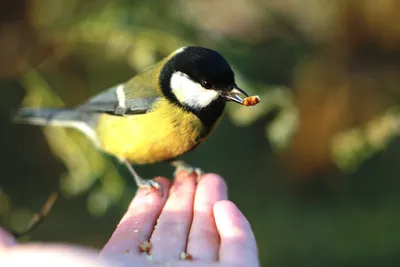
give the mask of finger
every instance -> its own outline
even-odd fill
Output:
[[[176,178],[171,188],[168,199],[164,207],[160,216],[156,227],[151,238],[152,249],[151,253],[156,261],[162,261],[174,259],[175,260],[179,259],[180,253],[185,251],[186,249],[187,238],[192,218],[193,208],[193,202],[196,186],[196,177],[193,175],[188,175],[184,172],[180,172]]]
[[[9,233],[0,227],[0,254],[2,250],[6,248],[16,244],[17,243],[13,236]]]
[[[142,242],[149,240],[149,239],[154,228],[155,223],[165,203],[168,193],[161,197],[158,191],[149,193],[145,188],[138,190],[129,207],[110,239],[101,252],[102,255],[119,254],[123,253],[125,254],[132,253],[139,256],[140,252],[139,247]],[[164,192],[168,192],[170,185],[169,179],[163,178],[156,178],[156,181],[159,182]]]
[[[219,176],[215,174],[207,174],[202,176],[198,183],[195,196],[193,221],[189,235],[188,240],[187,252],[192,255],[194,260],[211,261],[217,261],[220,243],[219,234],[216,227],[214,218],[213,209],[216,202],[227,199],[227,188],[223,179]]]
[[[229,201],[220,201],[214,205],[214,214],[217,228],[219,232],[221,240],[221,244],[219,254],[219,260],[222,262],[240,266],[259,266],[258,257],[258,251],[256,241],[250,225],[246,218],[236,206],[236,205]]]

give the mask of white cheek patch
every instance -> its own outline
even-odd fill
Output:
[[[214,90],[208,90],[204,88],[198,83],[192,80],[185,74],[181,72],[174,72],[171,78],[170,86],[173,93],[180,102],[185,104],[192,108],[196,109],[200,109],[208,106],[211,102],[219,97],[219,93]]]

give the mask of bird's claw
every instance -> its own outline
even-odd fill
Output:
[[[147,195],[152,191],[152,187],[153,188],[160,192],[162,198],[163,196],[163,190],[160,184],[157,182],[153,180],[151,180],[143,179],[139,185],[138,186],[147,190],[148,191],[144,194]]]
[[[184,171],[188,173],[189,174],[196,174],[197,178],[197,180],[196,180],[197,182],[204,173],[205,172],[201,169],[197,167],[193,167],[183,161],[173,161],[171,164],[176,168],[174,172],[174,177],[176,177],[179,171]]]

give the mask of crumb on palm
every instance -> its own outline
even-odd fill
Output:
[[[153,261],[153,256],[146,253],[146,256],[147,260],[152,261]]]
[[[139,246],[141,252],[143,252],[147,253],[151,250],[152,246],[150,242],[148,241],[143,241]]]
[[[193,258],[191,254],[185,252],[181,252],[180,257],[181,260],[193,260]]]

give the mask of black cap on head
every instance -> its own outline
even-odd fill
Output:
[[[201,84],[206,88],[224,91],[230,91],[235,84],[234,74],[229,64],[221,54],[213,50],[202,47],[197,47],[193,46],[191,47],[186,47],[176,53],[171,60],[173,71],[178,71],[186,74],[193,80]]]

